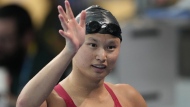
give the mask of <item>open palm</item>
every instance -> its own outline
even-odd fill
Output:
[[[79,23],[76,21],[71,8],[69,3],[68,0],[65,1],[66,13],[61,6],[58,6],[59,16],[58,16],[60,20],[63,30],[59,30],[59,32],[66,40],[66,44],[65,48],[66,48],[72,51],[77,51],[83,43],[85,39],[85,22],[86,12],[84,11],[82,11],[80,17],[80,21]]]

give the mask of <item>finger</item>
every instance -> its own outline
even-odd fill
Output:
[[[85,23],[86,19],[86,11],[84,9],[81,13],[79,25],[84,28],[86,24],[86,21]]]
[[[74,19],[73,11],[72,10],[70,6],[70,4],[68,0],[65,0],[66,13],[69,20],[70,19]]]
[[[62,30],[59,30],[59,34],[67,40],[68,38],[70,41],[71,38],[68,33]]]
[[[65,19],[64,18],[60,13],[58,16],[61,23],[61,25],[65,32],[66,31],[68,30],[67,20]]]
[[[63,31],[64,30],[59,30],[59,34],[61,35],[65,38],[69,37],[67,36],[67,32]]]
[[[58,11],[61,15],[62,13],[62,15],[66,21],[68,19],[66,14],[62,7],[62,6],[59,5],[57,8],[58,8]]]

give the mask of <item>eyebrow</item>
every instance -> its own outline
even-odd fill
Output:
[[[108,40],[107,43],[112,44],[117,44],[117,41],[112,39],[110,40]],[[91,40],[95,42],[99,42],[100,41],[92,37],[89,37],[88,40]]]
[[[98,42],[98,40],[91,37],[89,37],[88,40],[91,40],[95,42]]]
[[[111,43],[116,43],[116,41],[115,40],[111,40],[107,42],[109,43],[113,44]]]
[[[117,45],[120,43],[115,40],[111,40],[106,43],[110,44]]]

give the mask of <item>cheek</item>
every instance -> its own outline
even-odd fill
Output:
[[[82,66],[89,66],[89,64],[91,64],[92,59],[93,61],[93,56],[91,52],[91,51],[83,49],[84,48],[80,48],[74,58],[74,59],[77,64],[77,65]]]
[[[114,68],[115,65],[119,54],[118,52],[116,53],[114,53],[110,55],[108,55],[108,65],[109,63],[110,68]]]

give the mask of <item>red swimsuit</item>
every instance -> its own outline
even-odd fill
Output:
[[[68,94],[60,84],[59,84],[55,86],[54,90],[58,93],[60,97],[62,97],[65,102],[67,107],[77,107],[74,103],[70,96]],[[115,106],[113,107],[122,107],[118,100],[116,96],[109,86],[106,84],[104,84],[105,87],[111,96],[114,102]]]

